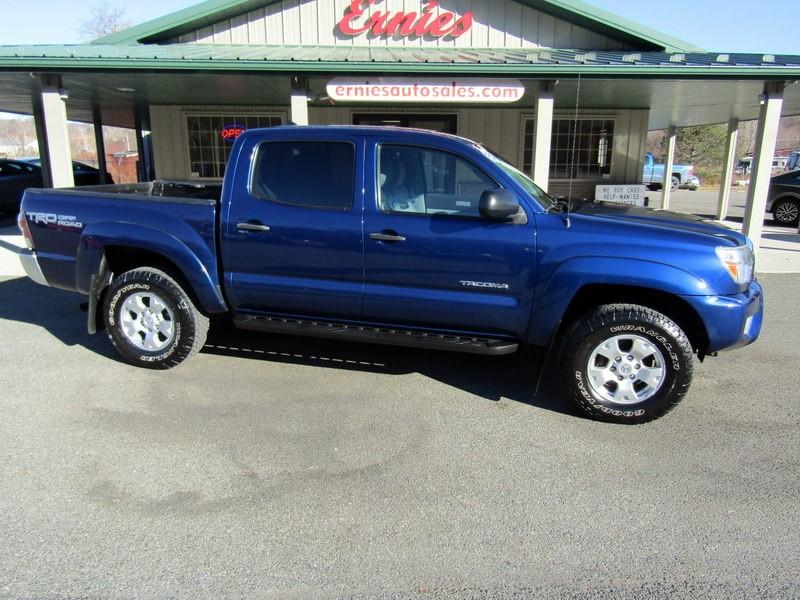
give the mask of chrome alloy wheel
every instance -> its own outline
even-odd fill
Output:
[[[797,220],[800,213],[800,207],[797,203],[789,201],[782,201],[777,205],[774,216],[776,221],[780,223],[792,223]]]
[[[165,349],[173,342],[175,335],[175,322],[173,313],[163,300],[153,293],[147,292],[138,292],[127,297],[123,303],[120,315],[121,329],[127,340],[139,349],[151,352],[158,352]]]
[[[594,349],[590,355],[587,366],[590,387],[595,394],[607,401],[623,405],[635,404],[651,398],[663,385],[666,373],[666,365],[663,354],[656,346],[644,337],[636,335],[620,335],[605,340]]]

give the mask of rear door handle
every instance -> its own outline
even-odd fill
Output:
[[[378,241],[389,242],[402,242],[407,241],[405,237],[397,234],[394,232],[381,232],[379,233],[372,233],[369,235],[370,239]]]
[[[266,232],[270,231],[270,227],[259,222],[241,222],[236,225],[236,227],[239,231],[256,232]]]

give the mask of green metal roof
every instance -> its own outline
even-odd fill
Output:
[[[0,46],[0,69],[57,70],[168,70],[318,73],[369,73],[486,74],[540,77],[564,77],[577,75],[598,76],[698,78],[761,78],[800,79],[800,56],[790,55],[594,51],[526,49],[516,50],[484,50],[448,48],[301,46],[231,45],[186,43],[165,45],[145,44],[122,45]]]
[[[703,50],[689,43],[667,35],[586,3],[581,0],[514,0],[531,7],[540,10],[602,34],[629,43],[638,49],[684,52],[693,52]],[[198,29],[224,19],[233,17],[281,0],[206,0],[200,3],[175,12],[97,39],[94,44],[124,44],[162,41],[189,31]]]

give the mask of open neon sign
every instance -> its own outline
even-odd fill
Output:
[[[221,137],[225,140],[232,143],[234,141],[243,134],[246,129],[246,127],[236,124],[224,126],[220,132]]]
[[[474,19],[473,12],[467,12],[458,18],[454,12],[441,12],[437,15],[434,10],[439,6],[438,0],[429,0],[421,13],[398,11],[393,13],[389,11],[374,10],[371,15],[365,16],[366,9],[382,0],[353,0],[337,26],[340,32],[353,38],[369,31],[373,36],[386,36],[391,37],[397,35],[401,37],[421,36],[431,36],[435,38],[451,37],[458,38],[471,29]]]

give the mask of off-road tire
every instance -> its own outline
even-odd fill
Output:
[[[142,267],[123,273],[114,279],[104,294],[103,309],[103,318],[108,336],[115,348],[126,361],[134,365],[146,368],[163,370],[174,367],[201,350],[206,341],[210,320],[198,310],[188,294],[183,289],[179,283],[165,272],[152,268]],[[124,331],[120,315],[126,298],[137,293],[148,293],[157,295],[169,309],[174,317],[174,338],[167,348],[153,352],[142,349],[133,344]]]
[[[574,322],[565,334],[560,357],[562,387],[565,392],[585,414],[594,419],[609,422],[625,424],[642,424],[663,416],[676,406],[688,392],[691,383],[693,367],[693,349],[686,335],[676,323],[663,314],[645,306],[630,304],[610,304],[600,306],[585,314]],[[593,351],[606,340],[627,335],[642,338],[658,349],[664,359],[663,380],[659,388],[652,396],[637,403],[623,404],[611,401],[596,392],[589,379],[588,368]]]

